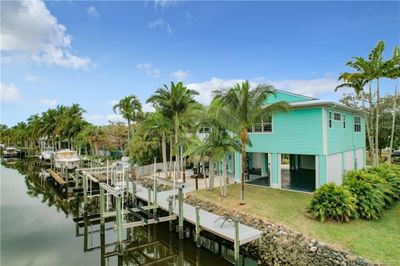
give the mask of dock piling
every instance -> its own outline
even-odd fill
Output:
[[[200,206],[198,205],[196,205],[195,210],[196,214],[196,218],[195,233],[195,237],[196,245],[197,247],[201,247],[200,230],[201,232],[200,221],[200,214],[199,216]]]
[[[171,197],[169,197],[168,200],[168,204],[169,216],[172,216],[173,212],[173,204],[172,200],[173,201]],[[171,232],[173,231],[173,227],[172,220],[170,220],[169,223],[169,231]]]
[[[180,186],[179,190],[178,197],[179,218],[179,222],[178,226],[179,230],[179,239],[183,239],[184,237],[183,226],[184,222],[183,209],[183,201],[184,199],[183,190]]]
[[[240,255],[240,251],[239,234],[239,223],[237,219],[235,219],[234,224],[234,252],[235,264],[238,265]]]

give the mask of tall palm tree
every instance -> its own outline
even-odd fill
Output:
[[[128,135],[127,140],[129,144],[131,133],[131,122],[136,122],[140,120],[143,114],[142,113],[142,106],[140,102],[135,95],[131,95],[123,98],[116,104],[113,106],[113,110],[116,114],[120,113],[121,114],[123,118],[127,120],[128,131]]]
[[[388,162],[391,163],[391,159],[393,147],[394,136],[397,107],[397,94],[398,78],[400,78],[400,47],[396,46],[394,49],[392,57],[387,63],[387,67],[385,75],[385,77],[395,80],[394,90],[393,113],[392,120],[392,124],[390,140],[390,145],[389,149]]]
[[[289,108],[289,104],[282,101],[271,104],[266,104],[267,97],[275,95],[275,91],[272,86],[264,85],[259,85],[255,88],[251,90],[249,81],[244,81],[246,82],[238,83],[230,88],[213,91],[216,100],[220,101],[222,106],[221,113],[222,117],[232,126],[231,130],[240,136],[241,142],[241,154],[242,158],[241,163],[241,194],[240,203],[245,205],[244,194],[244,188],[246,160],[246,145],[248,142],[248,137],[247,130],[253,123],[257,123],[262,120],[272,115],[273,112],[287,111]]]
[[[147,121],[148,124],[149,122],[149,127],[161,136],[161,142],[162,154],[163,166],[164,178],[167,179],[168,177],[167,155],[167,136],[171,133],[173,126],[173,124],[170,118],[164,116],[160,111],[157,111],[149,117]]]
[[[182,116],[188,109],[192,108],[196,108],[196,102],[194,96],[198,95],[198,92],[193,90],[188,89],[184,86],[182,82],[175,83],[171,82],[170,88],[166,85],[156,90],[155,94],[152,95],[147,101],[147,103],[152,103],[154,107],[160,111],[163,115],[169,118],[174,121],[175,133],[175,145],[176,146],[179,140],[180,121]],[[177,176],[180,177],[180,149],[177,147],[175,147],[177,170]]]
[[[341,74],[340,75],[338,79],[338,80],[343,82],[341,84],[336,87],[335,91],[343,87],[352,88],[356,94],[356,95],[361,97],[362,105],[364,111],[365,109],[365,93],[364,88],[368,83],[370,84],[369,80],[362,74],[358,73],[353,73],[345,72]],[[370,120],[366,118],[365,120],[366,126],[367,135],[369,146],[369,153],[371,157],[374,153],[373,154],[374,146],[373,137],[371,133],[370,122]]]

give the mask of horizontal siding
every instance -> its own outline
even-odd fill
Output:
[[[328,138],[328,154],[332,154],[344,151],[363,148],[365,145],[365,129],[364,120],[361,116],[361,132],[354,132],[354,115],[353,113],[335,109],[331,108],[326,110]],[[343,128],[343,116],[341,121],[334,121],[334,111],[345,115],[346,124],[346,128]],[[332,126],[333,127],[329,128],[329,111],[332,111]],[[360,116],[357,113],[356,116]]]
[[[322,108],[312,108],[308,109],[295,109],[285,113],[277,113],[273,115],[273,133],[249,133],[249,138],[252,144],[252,147],[247,147],[247,152],[261,152],[278,153],[301,154],[306,154],[310,155],[315,154],[322,154],[323,150],[322,137]]]

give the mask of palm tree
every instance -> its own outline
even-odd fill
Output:
[[[164,116],[160,111],[156,111],[155,113],[150,116],[147,122],[152,129],[161,136],[162,159],[163,163],[164,178],[167,179],[168,177],[167,154],[167,144],[166,146],[167,136],[171,133],[171,129],[173,128],[172,120],[167,117]]]
[[[176,146],[179,140],[179,134],[181,117],[188,109],[192,108],[196,108],[196,102],[194,96],[198,95],[198,92],[193,90],[188,89],[184,86],[182,82],[176,83],[172,82],[169,88],[166,84],[161,88],[157,89],[155,93],[147,101],[147,103],[152,103],[155,108],[161,112],[164,116],[169,118],[174,121],[175,133],[175,146]],[[177,170],[177,176],[180,177],[180,152],[179,148],[175,147]]]
[[[241,204],[245,204],[244,195],[244,189],[246,158],[246,145],[248,141],[247,129],[254,123],[256,123],[272,115],[273,112],[286,111],[289,109],[289,103],[281,101],[271,104],[266,104],[267,97],[274,95],[275,91],[272,86],[264,85],[258,85],[255,89],[250,89],[250,83],[246,80],[245,82],[239,83],[230,88],[218,90],[213,92],[216,100],[218,100],[222,106],[221,113],[222,117],[232,126],[231,130],[240,136],[241,142],[241,154],[242,158],[241,163]]]
[[[340,88],[346,87],[351,88],[353,89],[357,96],[360,96],[361,98],[363,110],[365,110],[365,93],[364,88],[367,83],[371,84],[367,78],[362,74],[358,73],[354,73],[344,72],[339,76],[338,80],[343,82],[343,83],[337,86],[335,90],[336,91]],[[367,135],[368,140],[369,144],[369,153],[371,157],[374,153],[373,152],[374,148],[373,137],[371,134],[370,123],[369,119],[365,119]]]
[[[397,96],[397,89],[398,83],[397,79],[400,78],[400,47],[396,46],[394,49],[392,57],[387,63],[387,70],[385,76],[386,77],[395,80],[394,93],[393,110],[392,123],[389,152],[388,156],[388,160],[389,164],[391,163],[391,159],[393,147],[394,136],[397,107],[397,102],[396,104]]]
[[[119,113],[121,114],[123,118],[127,120],[128,131],[128,135],[127,140],[129,144],[131,133],[130,131],[131,127],[131,122],[136,122],[140,120],[143,114],[142,113],[142,106],[139,100],[134,95],[130,95],[123,98],[116,104],[113,106],[113,110],[116,114]]]

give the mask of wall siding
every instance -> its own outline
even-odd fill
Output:
[[[361,116],[361,132],[354,132],[354,114],[350,112],[345,111],[332,108],[328,108],[326,111],[327,122],[328,148],[328,154],[335,154],[340,152],[363,148],[365,145],[365,131],[364,120]],[[338,121],[334,120],[334,112],[339,112],[342,116],[342,120]],[[332,112],[332,128],[329,127],[329,112]],[[346,124],[346,128],[343,128],[343,113],[345,116]],[[359,114],[355,114],[356,116],[360,116]]]
[[[342,183],[342,153],[338,153],[336,154],[332,154],[327,156],[326,169],[326,182],[329,183],[334,183],[337,185],[341,185]]]
[[[273,128],[272,133],[249,133],[249,138],[253,146],[247,146],[246,150],[249,152],[263,152],[312,155],[323,153],[322,134],[322,108],[310,108],[308,109],[295,109],[285,113],[277,113],[273,115]]]

